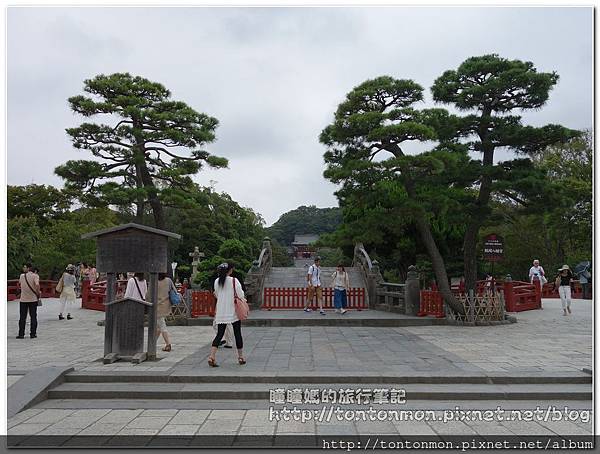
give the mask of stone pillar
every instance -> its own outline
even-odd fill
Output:
[[[404,299],[405,303],[405,314],[408,315],[415,316],[419,310],[420,306],[420,285],[418,272],[415,266],[411,265],[408,269],[407,277],[405,283],[405,295]]]
[[[505,310],[508,312],[516,312],[516,304],[514,295],[512,278],[510,274],[508,274],[505,279],[504,286],[504,292]]]
[[[108,355],[112,350],[113,328],[113,319],[107,316],[107,312],[105,309],[105,327],[104,350],[104,356]],[[104,304],[111,302],[115,299],[116,289],[116,278],[115,273],[109,272],[107,275],[106,292],[104,300]]]

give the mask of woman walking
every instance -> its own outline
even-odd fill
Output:
[[[574,276],[570,269],[568,265],[563,265],[563,267],[558,270],[559,272],[555,278],[555,285],[558,285],[559,297],[560,295],[563,311],[563,315],[566,316],[571,313],[571,286]]]
[[[124,298],[131,298],[140,300],[145,301],[146,296],[147,292],[147,283],[144,276],[144,273],[135,273],[134,276],[129,279],[127,285],[124,296]]]
[[[346,308],[347,304],[347,293],[350,287],[349,279],[348,274],[345,270],[345,268],[342,264],[338,264],[336,271],[332,275],[333,280],[334,294],[334,301],[335,311],[341,314],[345,314],[347,312]]]
[[[224,263],[218,266],[218,277],[214,283],[214,292],[217,299],[216,307],[215,322],[217,326],[217,332],[212,344],[211,351],[208,360],[209,367],[219,367],[216,363],[216,353],[226,330],[227,324],[231,323],[233,329],[238,355],[238,364],[243,365],[247,363],[243,355],[243,342],[241,330],[241,322],[236,315],[234,299],[237,296],[244,299],[244,292],[240,283],[237,279],[231,276],[234,267]]]
[[[170,336],[167,330],[166,318],[171,312],[171,304],[169,294],[171,290],[175,288],[171,279],[164,273],[158,273],[158,294],[157,317],[157,329],[156,336],[157,338],[162,334],[166,346],[161,351],[170,352],[172,348],[171,345]]]
[[[76,284],[75,269],[75,265],[69,264],[66,269],[61,278],[62,282],[62,288],[60,294],[60,298],[61,306],[59,316],[58,315],[59,320],[65,320],[63,315],[65,311],[67,303],[74,303],[76,298],[75,288]],[[69,311],[67,314],[67,320],[71,320],[73,318]]]

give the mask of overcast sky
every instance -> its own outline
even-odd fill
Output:
[[[229,169],[203,171],[194,178],[202,185],[214,184],[217,190],[229,192],[236,201],[261,213],[269,226],[282,214],[301,205],[336,206],[335,187],[322,177],[324,148],[318,142],[318,134],[332,119],[334,111],[347,92],[364,80],[382,75],[413,79],[426,88],[426,101],[422,106],[432,105],[429,87],[444,70],[454,69],[467,57],[498,52],[502,57],[533,61],[539,71],[557,71],[561,79],[542,111],[524,113],[525,122],[534,125],[557,123],[576,129],[592,127],[592,8],[474,8],[440,7],[419,8],[399,7],[378,8],[49,8],[18,7],[8,9],[8,151],[7,180],[9,185],[42,184],[63,185],[52,169],[68,160],[89,158],[89,152],[74,150],[64,130],[80,123],[82,119],[68,110],[67,97],[82,93],[83,80],[101,73],[128,72],[165,84],[175,98],[220,120],[216,142],[205,149],[230,160]]]

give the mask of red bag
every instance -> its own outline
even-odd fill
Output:
[[[238,297],[235,286],[236,278],[233,278],[232,282],[234,291],[234,301],[235,311],[237,316],[240,321],[248,319],[249,311],[249,307],[245,299]]]

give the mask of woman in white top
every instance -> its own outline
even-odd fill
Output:
[[[63,314],[65,310],[67,303],[74,303],[76,298],[75,289],[76,282],[75,271],[75,266],[70,264],[66,268],[66,269],[61,278],[63,282],[62,289],[60,295],[61,307],[59,315],[59,320],[64,320]],[[69,311],[67,314],[67,319],[70,320],[73,318]]]
[[[334,288],[334,305],[336,309],[340,314],[344,314],[348,311],[345,309],[347,305],[347,291],[349,290],[350,286],[348,274],[342,264],[338,264],[336,271],[332,274],[333,281],[332,285]]]
[[[129,279],[127,285],[124,296],[124,298],[131,298],[140,300],[145,301],[146,296],[147,292],[147,283],[144,276],[144,273],[135,273],[134,276]]]
[[[238,318],[235,311],[234,296],[234,286],[237,297],[244,298],[244,292],[239,281],[231,275],[234,267],[224,263],[218,266],[219,277],[214,281],[214,293],[217,299],[216,307],[215,322],[217,326],[217,333],[212,343],[211,351],[208,360],[209,367],[218,367],[215,356],[218,348],[225,333],[227,324],[231,323],[233,329],[238,355],[238,361],[240,365],[246,364],[243,354],[243,341],[241,331],[241,322]]]

